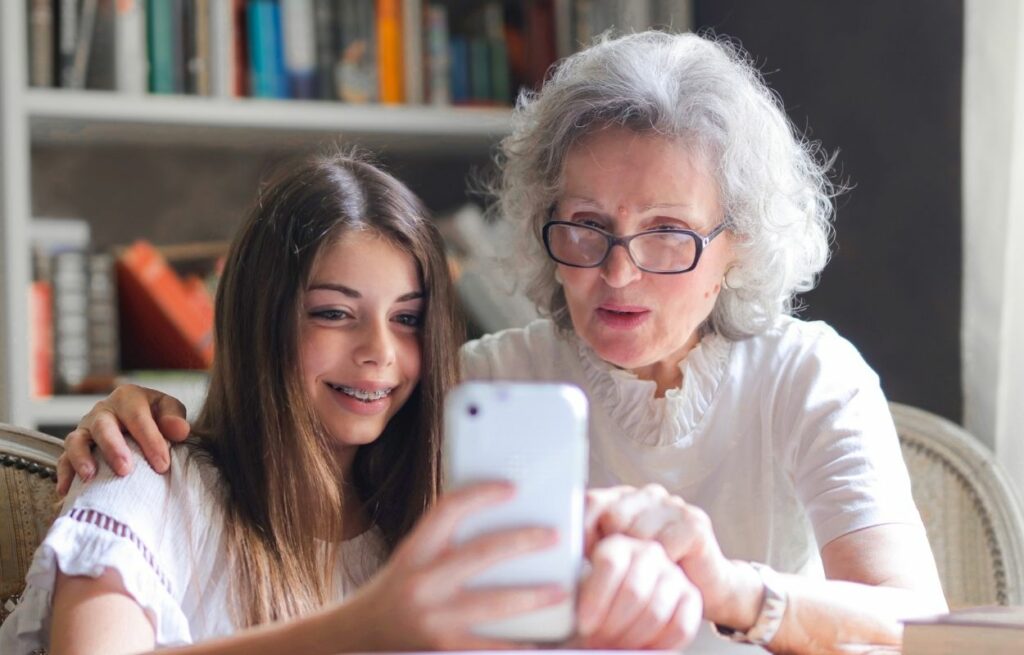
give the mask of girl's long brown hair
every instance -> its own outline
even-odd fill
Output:
[[[224,484],[226,532],[241,610],[240,625],[248,626],[301,615],[328,602],[342,530],[342,503],[359,501],[384,536],[389,552],[439,494],[442,399],[457,377],[457,348],[462,336],[440,235],[420,201],[399,181],[357,157],[341,153],[313,158],[281,172],[265,189],[233,242],[217,292],[215,328],[216,351],[206,403],[193,428],[193,444],[218,467]],[[422,376],[416,389],[376,441],[357,450],[350,482],[359,498],[344,497],[330,437],[320,423],[302,386],[298,348],[303,292],[316,259],[331,244],[353,230],[369,230],[385,238],[415,259],[427,299],[421,336]]]

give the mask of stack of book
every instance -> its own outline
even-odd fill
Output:
[[[180,275],[159,250],[143,240],[115,253],[91,250],[89,224],[82,220],[56,219],[34,219],[32,225],[34,277],[30,295],[30,331],[32,396],[39,398],[57,394],[105,392],[125,378],[126,370],[138,377],[140,371],[205,370],[213,361],[213,305],[210,281],[194,274]],[[223,244],[216,244],[219,255]],[[167,382],[166,373],[159,380]]]
[[[909,620],[905,622],[902,650],[902,655],[963,655],[967,654],[1002,655],[1017,655],[1024,652],[1024,607],[1014,606],[987,606],[955,610],[951,613],[925,619]]]
[[[691,27],[690,0],[501,0],[428,2],[424,0],[22,0],[29,3],[30,84],[37,87],[113,90],[126,93],[189,94],[208,96],[338,100],[351,103],[464,104],[508,105],[521,87],[537,87],[553,63],[609,28],[627,32],[657,26],[681,31]]]

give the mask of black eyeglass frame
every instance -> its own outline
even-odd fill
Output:
[[[610,254],[614,246],[619,245],[624,248],[631,261],[639,270],[653,274],[670,275],[686,273],[696,269],[703,252],[713,239],[729,227],[729,220],[724,220],[707,235],[701,235],[694,231],[683,228],[674,228],[640,232],[630,235],[619,237],[597,227],[568,221],[550,220],[542,227],[542,238],[549,257],[556,262],[568,266],[578,268],[596,268],[602,266]],[[630,249],[629,244],[635,238],[652,234],[666,234],[664,233],[686,235],[693,239],[696,245],[696,249],[692,264],[687,268],[679,270],[667,271],[651,270],[639,264]],[[608,244],[604,256],[594,264],[577,264],[564,261],[555,256],[552,250],[549,239],[549,233],[552,228],[560,225],[591,230],[604,237]]]

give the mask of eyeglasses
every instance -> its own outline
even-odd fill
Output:
[[[553,220],[543,226],[542,237],[549,256],[558,263],[579,268],[594,268],[603,265],[614,246],[619,245],[625,248],[633,264],[642,271],[658,274],[676,274],[689,272],[695,268],[703,251],[713,239],[726,229],[729,221],[724,221],[706,236],[681,228],[657,229],[619,237],[597,227],[581,223]]]

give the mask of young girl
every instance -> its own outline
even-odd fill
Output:
[[[200,642],[185,653],[333,652],[376,649],[489,648],[508,646],[473,637],[471,624],[559,602],[565,592],[545,587],[464,592],[462,582],[493,561],[549,546],[555,537],[546,529],[523,528],[454,548],[449,538],[460,517],[508,497],[510,489],[496,483],[453,494],[438,502],[441,397],[456,378],[459,330],[440,236],[418,200],[398,181],[359,159],[338,155],[314,159],[283,174],[265,190],[235,240],[217,293],[216,353],[207,400],[186,447],[172,451],[169,475],[157,475],[134,450],[134,473],[121,479],[103,464],[89,483],[75,483],[60,515],[34,558],[22,603],[0,629],[0,652],[15,654],[45,647],[52,653],[119,653]]]

